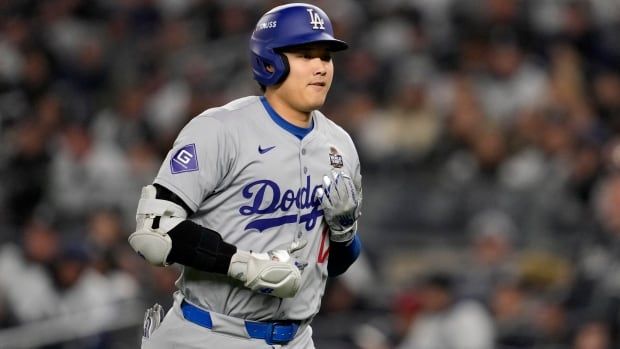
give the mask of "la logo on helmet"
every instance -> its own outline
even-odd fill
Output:
[[[313,9],[308,8],[307,10],[309,14],[310,18],[310,24],[314,25],[313,26],[312,29],[325,29],[324,25],[324,21],[320,16],[319,14],[313,11]]]

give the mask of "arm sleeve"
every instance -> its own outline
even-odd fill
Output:
[[[361,240],[358,233],[352,241],[340,243],[334,242],[330,242],[330,249],[328,267],[328,277],[334,277],[343,274],[354,262],[359,256],[361,252]]]
[[[217,273],[225,275],[227,274],[232,256],[236,253],[237,249],[234,245],[229,244],[224,241],[219,233],[199,225],[189,220],[185,220],[172,229],[168,234],[172,240],[172,247],[168,259],[168,263],[177,263],[195,268],[202,271]]]

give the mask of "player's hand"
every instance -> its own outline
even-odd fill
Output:
[[[292,250],[278,250],[261,253],[251,252],[239,250],[232,256],[230,266],[228,271],[228,275],[243,282],[246,287],[256,292],[282,298],[287,298],[294,297],[298,291],[301,283],[301,277],[302,265],[291,256]]]
[[[362,199],[361,192],[358,192],[350,176],[341,171],[323,177],[323,186],[317,190],[317,195],[324,213],[324,217],[330,229],[330,240],[337,242],[346,242],[353,239],[357,230],[357,220],[361,214],[361,205]]]

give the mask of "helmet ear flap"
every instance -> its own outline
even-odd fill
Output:
[[[280,74],[275,83],[276,84],[278,84],[284,81],[288,75],[290,71],[290,67],[289,62],[287,56],[282,53],[278,53],[277,55],[279,56],[283,64],[283,68]]]
[[[289,73],[290,69],[289,63],[287,57],[282,53],[276,52],[270,56],[274,59],[270,59],[259,55],[253,54],[253,68],[255,79],[260,83],[266,86],[278,84],[285,80]],[[271,71],[268,69],[269,65],[273,70]]]

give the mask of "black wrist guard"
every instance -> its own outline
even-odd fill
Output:
[[[172,247],[167,259],[168,263],[179,263],[203,271],[217,273],[226,275],[229,267],[232,255],[236,253],[237,249],[235,246],[224,242],[220,234],[214,231],[199,225],[186,219],[167,233],[172,238]]]

